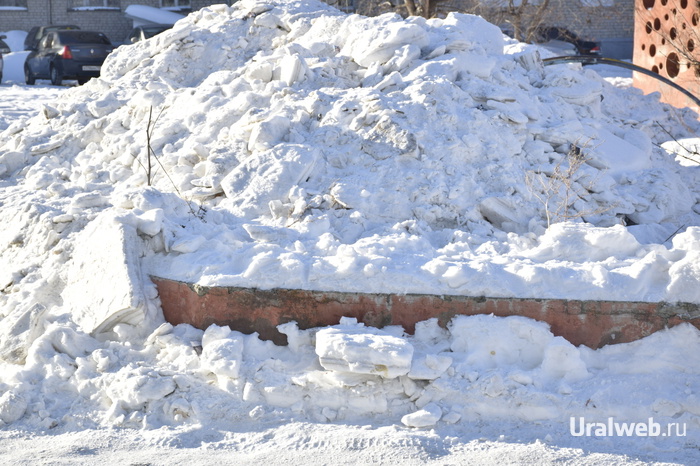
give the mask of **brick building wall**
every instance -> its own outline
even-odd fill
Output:
[[[552,0],[557,5],[552,7],[552,13],[549,20],[553,26],[561,26],[573,31],[586,39],[595,40],[601,42],[603,55],[614,58],[632,58],[634,38],[634,16],[635,0],[610,0],[606,2],[611,6],[587,6],[580,0]]]
[[[586,32],[592,39],[601,40],[612,38],[627,37],[632,38],[634,31],[634,0],[614,0],[608,3],[612,6],[586,6],[581,0],[554,0],[553,2],[551,18],[555,26],[563,26],[581,33]]]

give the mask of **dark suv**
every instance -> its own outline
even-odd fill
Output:
[[[34,84],[36,79],[50,79],[53,85],[60,85],[64,79],[77,79],[80,85],[86,82],[91,78],[99,76],[102,65],[108,54],[112,52],[114,47],[106,36],[102,33],[94,31],[74,30],[62,30],[47,34],[40,41],[37,49],[28,54],[24,66],[25,80],[27,84]]]

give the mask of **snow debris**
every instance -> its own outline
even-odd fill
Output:
[[[537,47],[514,42],[480,17],[456,13],[435,19],[348,15],[316,0],[241,1],[197,10],[154,39],[118,48],[105,62],[100,79],[45,95],[57,98],[26,106],[25,116],[1,113],[0,128],[0,411],[3,441],[22,442],[14,429],[55,438],[75,432],[138,432],[139,441],[211,453],[224,444],[239,452],[274,444],[287,451],[303,448],[286,444],[281,433],[320,449],[313,436],[332,435],[332,446],[349,431],[385,451],[378,458],[402,464],[390,451],[418,448],[419,465],[453,453],[482,434],[500,445],[523,440],[537,455],[554,452],[542,444],[580,448],[568,422],[585,417],[592,422],[676,422],[688,426],[687,437],[657,437],[640,447],[639,439],[588,439],[586,450],[666,461],[695,459],[700,429],[700,331],[685,323],[638,341],[590,351],[555,336],[546,324],[522,317],[460,316],[442,328],[435,319],[418,323],[414,336],[394,327],[372,329],[349,319],[322,329],[301,329],[294,321],[278,327],[290,343],[283,348],[217,324],[203,330],[164,322],[152,275],[203,285],[380,293],[685,302],[700,305],[700,168],[682,155],[677,143],[694,140],[700,126],[693,111],[670,109],[631,87],[615,87],[594,71],[577,65],[543,66]],[[373,423],[384,443],[355,427]],[[1,86],[20,103],[24,91]],[[22,61],[11,53],[5,65]]]

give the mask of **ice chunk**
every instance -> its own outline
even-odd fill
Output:
[[[5,423],[9,424],[18,420],[25,414],[28,404],[24,397],[11,391],[6,391],[0,398],[0,420]]]
[[[407,374],[410,370],[414,350],[412,345],[405,339],[390,335],[382,330],[366,327],[361,324],[351,325],[345,325],[341,325],[321,330],[316,334],[316,353],[320,359],[320,363],[325,369],[335,371],[374,375],[379,375],[385,378],[392,378]]]
[[[430,403],[422,409],[413,413],[403,416],[401,420],[403,424],[409,427],[415,427],[420,428],[433,426],[439,421],[442,416],[442,411],[440,407],[434,403]]]
[[[221,184],[226,196],[241,210],[252,214],[269,212],[269,202],[279,199],[288,200],[288,195],[291,189],[306,178],[313,169],[319,156],[318,151],[302,146],[284,144],[276,146],[274,149],[253,155],[224,178]]]
[[[203,349],[201,354],[202,368],[210,371],[218,376],[237,378],[239,375],[243,356],[244,342],[243,336],[236,332],[231,331],[229,327],[220,327],[216,325],[212,325],[205,332],[202,339],[202,345]]]
[[[447,356],[432,355],[428,354],[423,358],[415,360],[408,375],[412,379],[433,380],[441,376],[449,368],[452,363],[452,358]]]
[[[542,365],[542,369],[545,375],[555,378],[562,378],[568,382],[581,380],[589,376],[589,374],[585,364],[581,357],[579,349],[574,346],[562,337],[554,337],[545,350]]]

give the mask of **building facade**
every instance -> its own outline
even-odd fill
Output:
[[[96,30],[104,33],[115,43],[122,42],[132,28],[132,21],[126,18],[124,14],[126,7],[135,4],[167,9],[180,13],[185,14],[209,5],[227,3],[222,0],[217,1],[197,0],[0,0],[0,31],[19,30],[29,31],[34,26],[71,24],[87,30]]]
[[[17,0],[0,0],[0,31],[19,30],[29,31],[33,26],[68,24],[73,24],[85,29],[97,30],[106,34],[113,42],[118,43],[124,40],[132,26],[132,22],[123,15],[126,7],[135,4],[167,9],[185,14],[209,5],[236,2],[221,0]],[[546,15],[546,26],[563,26],[584,38],[601,41],[605,55],[621,58],[628,53],[631,58],[634,27],[634,0],[550,0]],[[402,14],[406,13],[402,0],[325,0],[343,11],[371,15],[375,15],[390,11],[396,11]],[[473,12],[474,4],[485,5],[489,8],[478,11],[487,19],[498,24],[499,9],[507,1],[501,0],[433,0],[436,15],[443,15],[448,11]],[[534,9],[541,0],[530,0]],[[621,52],[613,50],[620,48]]]

